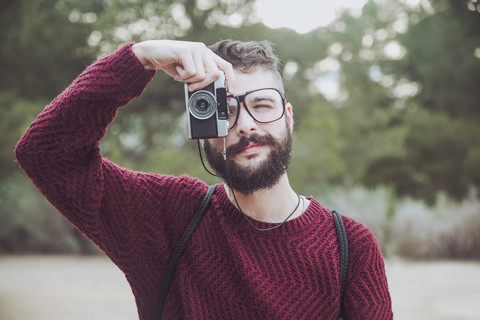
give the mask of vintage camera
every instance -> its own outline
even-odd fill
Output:
[[[186,83],[185,90],[188,135],[190,139],[204,139],[222,137],[227,136],[229,128],[228,117],[227,92],[225,85],[225,77],[223,73],[218,79],[203,89],[192,92],[188,92]]]

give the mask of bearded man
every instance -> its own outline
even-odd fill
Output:
[[[18,162],[46,198],[74,225],[101,249],[123,271],[135,297],[140,319],[238,319],[336,319],[340,315],[346,319],[392,319],[392,309],[382,256],[375,238],[366,227],[347,217],[343,217],[349,243],[349,262],[344,294],[340,298],[338,245],[332,213],[315,199],[297,194],[289,184],[287,169],[292,145],[293,107],[286,99],[276,56],[267,42],[220,41],[209,48],[201,43],[160,40],[153,40],[136,44],[130,43],[92,64],[38,116],[23,136],[15,149]],[[203,181],[185,175],[177,177],[126,170],[102,157],[98,144],[119,109],[143,92],[158,70],[162,70],[178,81],[188,84],[188,91],[201,90],[224,73],[228,90],[229,130],[227,137],[202,140],[210,165],[225,181],[217,187],[205,214],[181,256],[161,316],[158,309],[159,289],[171,255],[183,231],[199,206],[208,187]]]

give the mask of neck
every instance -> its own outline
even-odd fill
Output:
[[[291,187],[286,173],[280,179],[278,183],[268,189],[256,191],[256,192],[246,195],[243,194],[230,188],[225,184],[226,192],[231,203],[240,210],[253,219],[265,222],[274,223],[280,223],[294,210],[298,203],[298,197]],[[291,215],[290,220],[300,216],[303,211],[301,202],[295,213]],[[236,194],[234,198],[233,192]]]

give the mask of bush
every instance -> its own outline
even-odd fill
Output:
[[[389,220],[389,191],[385,188],[378,188],[374,190],[369,190],[359,187],[349,189],[335,188],[320,193],[318,199],[327,207],[334,209],[361,222],[369,227],[377,238],[385,256],[397,255],[405,258],[418,259],[480,259],[480,201],[473,191],[471,196],[462,202],[456,202],[444,196],[438,196],[435,205],[430,207],[420,201],[409,199],[400,199],[395,202],[393,214]]]
[[[0,253],[6,254],[19,253],[64,253],[87,254],[98,252],[97,248],[92,244],[59,213],[40,193],[23,173],[20,172],[0,185]]]
[[[445,198],[438,200],[436,206],[432,208],[419,205],[414,208],[405,208],[399,212],[399,215],[396,221],[397,229],[396,227],[397,250],[398,254],[405,257],[419,259],[480,259],[480,203],[476,197],[472,196],[467,200],[460,203],[456,203],[449,201]]]
[[[353,218],[369,227],[375,235],[382,249],[384,256],[389,257],[395,255],[413,259],[480,259],[480,200],[473,194],[466,200],[460,203],[455,202],[444,196],[438,197],[435,206],[430,207],[419,201],[410,199],[395,200],[388,188],[379,188],[371,190],[360,187],[346,188],[335,188],[310,190],[323,205]],[[40,193],[20,170],[0,186],[0,253],[59,253],[90,254],[100,252],[97,248],[69,223]]]

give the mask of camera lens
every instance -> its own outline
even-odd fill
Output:
[[[209,118],[215,113],[216,109],[216,100],[213,94],[209,92],[204,90],[199,90],[201,91],[194,92],[191,96],[188,102],[188,107],[190,112],[192,116],[200,120],[204,120]]]
[[[197,101],[196,106],[197,110],[205,112],[208,108],[209,104],[207,100],[203,99],[201,99]]]

